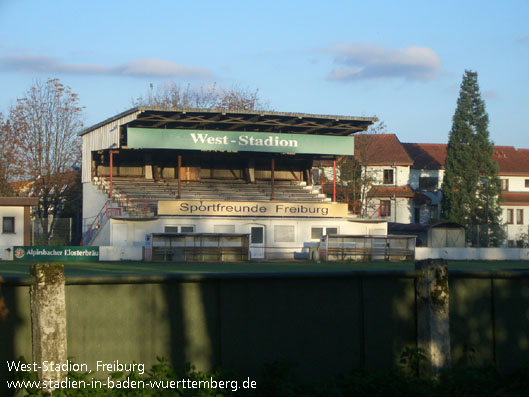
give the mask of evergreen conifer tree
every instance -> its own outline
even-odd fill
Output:
[[[496,246],[502,243],[503,237],[503,231],[499,224],[501,214],[500,199],[500,184],[497,175],[497,164],[492,158],[493,146],[489,138],[488,119],[484,102],[481,98],[476,72],[466,70],[462,82],[448,142],[444,181],[442,187],[442,216],[447,220],[459,223],[467,227],[467,241],[483,246]]]

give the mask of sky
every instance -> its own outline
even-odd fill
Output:
[[[79,95],[84,111],[84,124],[88,127],[133,107],[132,99],[148,95],[150,83],[158,87],[173,81],[184,86],[238,88],[257,92],[272,111],[348,116],[377,117],[386,125],[386,132],[396,134],[401,142],[447,143],[464,70],[476,71],[490,121],[489,130],[493,144],[529,148],[529,0],[432,1],[310,1],[267,1],[89,0],[0,0],[0,112],[4,113],[38,81],[57,78]]]

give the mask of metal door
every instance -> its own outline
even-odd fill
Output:
[[[250,259],[265,259],[265,230],[264,226],[250,226]]]

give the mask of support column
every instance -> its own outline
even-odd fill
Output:
[[[153,173],[152,156],[149,152],[144,155],[144,178],[147,179],[153,179]]]
[[[181,197],[181,170],[182,160],[182,156],[179,154],[177,158],[177,171],[178,183],[178,187],[177,198],[180,199]]]
[[[31,275],[35,277],[35,281],[30,287],[30,300],[32,331],[32,361],[40,366],[37,372],[39,380],[57,382],[65,379],[68,371],[54,370],[49,365],[46,372],[42,363],[46,361],[50,363],[67,364],[66,306],[65,301],[65,289],[64,266],[59,264],[33,264],[30,269]]]
[[[109,198],[112,199],[113,193],[113,155],[119,153],[119,151],[115,150],[111,150],[109,151],[110,159],[110,189]]]
[[[249,159],[248,163],[247,174],[247,182],[250,183],[255,183],[255,161],[252,157],[252,159]]]
[[[271,200],[274,200],[275,190],[275,174],[274,176],[275,170],[275,158],[272,158],[271,161]]]
[[[334,160],[333,163],[333,202],[336,202],[336,160]]]
[[[418,347],[423,350],[428,362],[423,364],[420,370],[436,375],[444,368],[451,367],[451,358],[449,324],[449,295],[447,265],[445,261],[440,259],[429,259],[421,261],[416,261],[415,268],[419,275],[416,282],[417,312],[417,325]]]

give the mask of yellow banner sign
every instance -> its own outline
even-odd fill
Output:
[[[158,201],[158,215],[202,215],[225,216],[244,216],[275,217],[279,216],[292,217],[326,217],[330,218],[341,217],[346,217],[348,210],[347,204],[331,203],[281,202],[229,202],[189,200],[172,200],[170,201]]]

